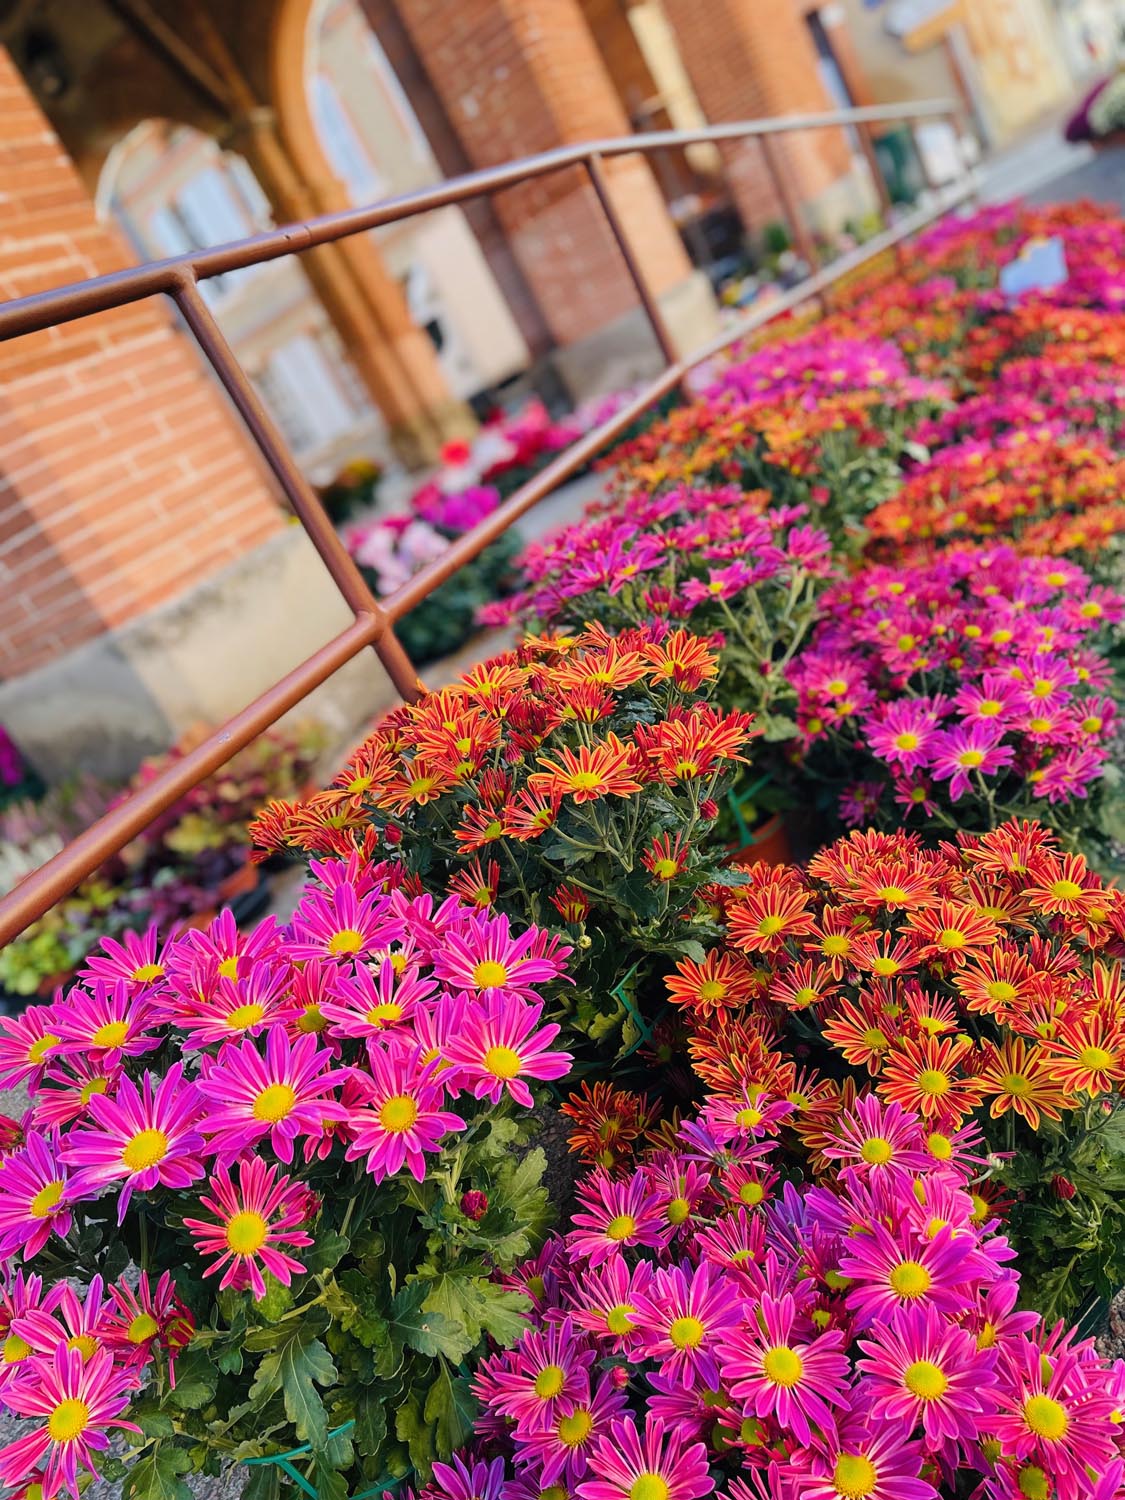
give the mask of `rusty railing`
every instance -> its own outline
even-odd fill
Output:
[[[425,690],[394,631],[395,623],[629,426],[653,403],[676,388],[690,370],[773,319],[825,293],[835,283],[976,195],[970,171],[959,152],[961,178],[930,206],[913,212],[823,270],[772,138],[800,131],[854,126],[885,215],[892,203],[876,159],[870,127],[906,121],[914,139],[917,122],[935,119],[949,121],[960,144],[963,118],[956,102],[942,99],[814,114],[805,114],[585,142],[445,181],[429,188],[267,232],[247,239],[137,267],[0,304],[0,340],[11,339],[161,294],[171,297],[204,356],[227,393],[354,616],[351,624],[158,776],[104,816],[0,900],[0,946],[10,941],[103,864],[184,793],[203,780],[367,646],[373,647],[401,697],[414,702]],[[436,560],[382,601],[372,594],[200,294],[199,281],[294,253],[575,166],[587,172],[666,365],[634,399],[562,453]],[[678,357],[655,297],[646,283],[606,182],[603,163],[610,157],[757,138],[794,242],[812,273],[805,281],[685,357]]]

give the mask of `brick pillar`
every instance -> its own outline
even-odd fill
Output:
[[[285,524],[239,424],[161,302],[150,300],[0,344],[0,678],[15,677],[186,591],[277,532]],[[123,267],[131,258],[118,234],[102,224],[72,164],[5,50],[0,48],[0,297],[10,299]]]
[[[582,140],[628,133],[626,114],[575,0],[398,0],[398,9],[473,165],[481,168]],[[493,199],[515,254],[557,342],[565,347],[583,340],[638,305],[635,293],[583,170],[573,169],[505,190]],[[638,157],[605,163],[613,198],[633,240],[650,287],[659,295],[686,281],[692,270],[647,163]]]
[[[830,111],[834,106],[820,80],[815,44],[796,0],[664,0],[664,8],[675,33],[681,57],[703,111],[712,123],[797,113]],[[812,202],[849,171],[851,157],[845,136],[837,129],[777,139],[780,159],[802,201]],[[783,218],[783,210],[762,161],[761,147],[754,141],[722,148],[732,193],[746,228],[757,233],[769,219]]]

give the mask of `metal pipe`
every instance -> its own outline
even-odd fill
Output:
[[[301,522],[339,590],[354,614],[369,613],[383,625],[383,610],[341,540],[309,482],[305,478],[215,320],[190,272],[181,272],[171,294],[204,355],[241,416],[251,436]]]
[[[194,748],[119,805],[106,814],[0,900],[0,947],[9,942],[94,872],[172,804],[270,726],[378,636],[382,622],[366,613]]]
[[[571,166],[582,165],[592,153],[605,157],[711,142],[719,142],[849,124],[894,122],[910,117],[942,116],[956,107],[954,100],[938,99],[823,113],[787,116],[584,142],[475,172],[365,207],[321,216],[241,240],[35,294],[0,305],[0,339],[6,339],[142,299],[156,292],[171,292],[185,270],[199,280],[277,258],[500,189]]]
[[[656,298],[652,293],[611,195],[606,177],[602,158],[596,151],[587,158],[586,167],[593,187],[661,352],[666,362],[674,362],[678,356],[678,351],[667,326]]]
[[[792,242],[812,272],[816,273],[820,267],[820,260],[813,237],[805,222],[790,179],[782,167],[774,141],[764,134],[760,138],[763,157],[776,194],[781,202]]]

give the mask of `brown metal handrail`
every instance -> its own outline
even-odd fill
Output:
[[[177,799],[217,769],[367,646],[373,646],[400,696],[414,702],[425,690],[393,629],[394,624],[636,420],[652,403],[676,388],[690,370],[763,325],[808,301],[976,194],[967,166],[959,186],[943,192],[935,206],[912,214],[822,270],[770,140],[775,134],[855,125],[885,210],[891,204],[868,135],[871,125],[941,119],[960,125],[959,105],[944,99],[751,121],[586,142],[469,174],[362,208],[326,215],[229,244],[136,267],[0,304],[0,340],[10,339],[157,295],[168,294],[233,403],[354,616],[352,624],[142,788],[113,809],[0,900],[0,947],[14,938],[122,848]],[[663,371],[623,408],[563,452],[437,559],[382,602],[372,594],[199,292],[198,281],[304,250],[571,167],[585,168],[666,363]],[[679,359],[608,190],[602,163],[609,157],[746,138],[760,138],[766,165],[789,222],[790,231],[814,274],[686,357]]]

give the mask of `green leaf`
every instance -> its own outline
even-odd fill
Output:
[[[191,1470],[192,1464],[188,1453],[176,1447],[161,1445],[130,1468],[123,1484],[124,1500],[194,1500],[191,1488],[179,1477]]]
[[[299,1440],[323,1446],[327,1428],[324,1405],[314,1386],[330,1387],[337,1379],[336,1368],[326,1348],[310,1329],[299,1325],[279,1332],[279,1342],[275,1352],[266,1355],[259,1364],[249,1395],[251,1401],[260,1405],[280,1388],[283,1394],[286,1415],[293,1424]]]
[[[525,1330],[530,1301],[522,1292],[502,1289],[481,1276],[447,1273],[427,1282],[414,1282],[409,1290],[422,1286],[428,1288],[423,1308],[432,1316],[441,1316],[446,1323],[460,1330],[462,1336],[451,1340],[449,1346],[436,1351],[457,1364],[475,1347],[486,1331],[504,1347],[516,1341]]]
[[[413,1394],[400,1405],[395,1415],[395,1432],[400,1441],[406,1444],[412,1464],[424,1480],[428,1477],[435,1452],[432,1428],[424,1419],[417,1396]]]
[[[469,1377],[453,1376],[450,1367],[445,1361],[441,1361],[440,1372],[427,1393],[424,1411],[425,1420],[434,1424],[434,1434],[438,1456],[444,1460],[455,1450],[463,1446],[472,1436],[479,1405],[471,1392]]]
[[[311,1274],[321,1274],[334,1268],[349,1248],[350,1242],[348,1237],[330,1231],[317,1239],[316,1243],[303,1254],[303,1262],[307,1272]]]
[[[134,1407],[129,1414],[131,1419],[137,1423],[145,1437],[172,1437],[175,1432],[173,1420],[166,1413],[155,1410],[141,1410]]]
[[[344,1473],[326,1456],[314,1464],[309,1477],[317,1492],[319,1500],[347,1500],[349,1485]]]
[[[264,1278],[266,1287],[265,1295],[255,1303],[255,1311],[265,1321],[272,1324],[277,1322],[293,1307],[294,1299],[291,1289],[283,1284],[267,1272]]]
[[[393,1329],[407,1346],[428,1357],[442,1354],[458,1363],[478,1341],[479,1335],[470,1339],[463,1323],[436,1305],[431,1307],[429,1293],[432,1283],[420,1281],[400,1288],[393,1301]]]
[[[380,1453],[387,1438],[387,1411],[381,1395],[368,1389],[360,1392],[356,1400],[354,1437],[357,1448],[364,1457],[374,1457]]]
[[[209,1351],[202,1349],[189,1350],[176,1361],[176,1385],[167,1398],[174,1405],[183,1410],[194,1410],[206,1406],[214,1396],[217,1384],[217,1372]]]
[[[273,1464],[251,1465],[247,1471],[250,1476],[241,1493],[241,1500],[280,1500],[281,1470]]]

